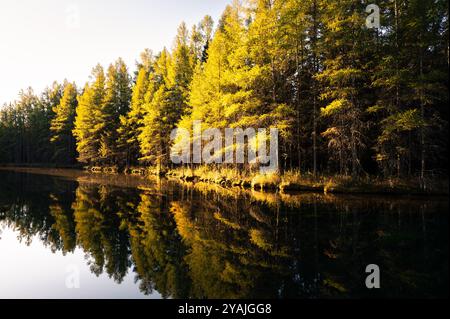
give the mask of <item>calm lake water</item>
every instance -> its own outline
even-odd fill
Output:
[[[237,189],[227,189],[205,184],[185,184],[173,181],[120,176],[91,175],[83,172],[66,170],[34,170],[17,171],[0,170],[0,298],[295,298],[448,297],[448,198],[356,196],[337,196],[307,193],[298,195],[268,194]],[[366,289],[366,267],[376,263],[381,269],[381,290]]]

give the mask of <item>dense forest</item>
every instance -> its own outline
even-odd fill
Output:
[[[25,164],[52,163],[56,165],[71,165],[76,164],[125,167],[144,166],[170,167],[170,133],[176,127],[191,130],[193,121],[202,120],[204,128],[275,127],[279,129],[280,170],[297,170],[315,175],[331,174],[361,176],[429,177],[447,175],[448,147],[448,79],[449,57],[448,4],[446,0],[249,0],[234,2],[226,8],[217,24],[208,16],[191,28],[182,23],[171,48],[156,53],[146,49],[142,54],[135,73],[131,73],[121,58],[105,69],[100,65],[95,66],[89,81],[82,88],[68,81],[54,84],[39,95],[30,88],[21,92],[18,100],[3,106],[0,112],[0,164]],[[366,7],[373,2],[380,7],[381,27],[373,30],[366,27]]]

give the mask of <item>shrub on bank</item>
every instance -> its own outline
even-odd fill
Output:
[[[163,171],[153,167],[128,167],[123,170],[124,174],[145,176],[149,175],[156,176],[166,176],[176,178],[188,182],[203,182],[217,184],[226,187],[252,188],[257,191],[280,191],[284,193],[306,191],[330,193],[355,193],[402,194],[436,194],[445,195],[449,193],[449,187],[448,180],[430,179],[422,181],[418,178],[403,179],[399,178],[364,177],[356,177],[340,175],[332,176],[316,176],[302,173],[298,170],[287,171],[282,174],[274,173],[269,174],[251,173],[247,171],[242,171],[236,168],[224,167],[201,166],[196,168],[182,167]],[[89,171],[95,173],[101,173],[116,174],[120,172],[117,166],[105,167],[96,166],[85,168]]]

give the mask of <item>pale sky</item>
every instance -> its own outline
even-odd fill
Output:
[[[75,81],[80,87],[88,80],[91,69],[99,62],[105,67],[119,57],[123,58],[132,72],[140,53],[147,47],[158,53],[164,46],[171,47],[179,24],[184,21],[190,26],[197,23],[207,14],[211,15],[216,23],[230,0],[38,0],[0,0],[0,106],[17,98],[17,92],[30,86],[34,88],[35,92],[40,92],[55,80],[61,82],[66,78],[70,81]]]
[[[121,285],[114,282],[105,272],[98,277],[91,272],[83,250],[76,248],[74,252],[64,256],[60,251],[53,253],[49,247],[45,247],[38,236],[34,236],[29,246],[18,240],[19,234],[18,232],[6,227],[0,223],[0,260],[5,262],[0,262],[0,298],[11,299],[80,299],[93,298],[124,299],[128,298],[139,299],[160,299],[161,295],[156,291],[147,297],[139,291],[139,283],[134,283],[135,273],[129,270]]]

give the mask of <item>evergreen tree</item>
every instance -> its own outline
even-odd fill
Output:
[[[189,35],[185,24],[183,23],[179,27],[172,55],[164,49],[155,64],[155,72],[151,80],[146,97],[145,114],[142,122],[143,126],[139,138],[141,149],[141,161],[149,162],[161,169],[169,164],[170,148],[170,135],[172,131],[177,125],[183,114],[186,112],[189,89],[193,74],[193,57],[189,47]]]
[[[118,147],[121,152],[121,158],[125,160],[127,166],[133,164],[138,164],[140,148],[138,137],[141,130],[144,113],[145,96],[146,96],[148,90],[150,79],[150,75],[153,71],[153,67],[154,59],[153,54],[149,51],[145,51],[141,56],[142,62],[138,64],[138,73],[136,82],[132,89],[132,94],[130,107],[130,111],[124,116],[120,116],[120,126],[118,130],[119,137],[117,141]]]
[[[131,80],[126,66],[122,59],[118,59],[115,63],[109,66],[106,78],[105,98],[102,104],[101,111],[102,121],[103,125],[101,131],[101,137],[99,154],[103,162],[110,164],[114,164],[119,162],[119,157],[120,153],[117,145],[118,135],[118,131],[120,124],[120,118],[125,116],[128,112],[130,107],[131,93]],[[125,159],[123,157],[121,161],[122,163]]]
[[[338,2],[324,3],[323,14],[323,20],[324,28],[321,48],[324,55],[324,68],[317,76],[324,86],[321,97],[328,105],[321,110],[321,115],[328,120],[327,128],[322,134],[328,141],[328,146],[331,153],[330,159],[338,164],[338,173],[357,175],[363,168],[361,164],[361,153],[365,147],[365,135],[366,124],[363,118],[368,102],[365,97],[363,88],[368,87],[368,70],[366,66],[367,62],[371,60],[371,32],[365,28],[365,3],[361,1],[348,0]]]
[[[94,164],[99,162],[100,142],[102,138],[102,131],[105,126],[103,114],[103,105],[106,92],[105,89],[105,78],[104,71],[101,65],[97,65],[92,71],[92,83],[87,83],[82,94],[78,99],[78,105],[76,111],[75,123],[73,133],[77,141],[77,150],[79,155],[78,160],[82,163]]]
[[[64,86],[62,99],[57,106],[52,109],[55,115],[51,122],[51,128],[52,136],[50,140],[54,144],[53,159],[58,163],[64,163],[71,164],[75,163],[76,157],[76,143],[72,132],[74,127],[75,113],[78,102],[77,99],[77,89],[75,83],[68,83],[66,82]]]
[[[411,175],[418,170],[423,181],[427,161],[438,160],[445,157],[441,150],[446,149],[446,144],[439,132],[445,132],[445,114],[442,107],[448,100],[448,73],[442,70],[449,66],[445,57],[447,53],[446,44],[442,40],[446,30],[443,22],[448,14],[444,8],[448,5],[446,1],[409,1],[397,0],[382,2],[386,24],[379,40],[380,61],[375,67],[372,85],[377,91],[376,104],[369,109],[380,129],[375,146],[376,158],[384,175]]]

